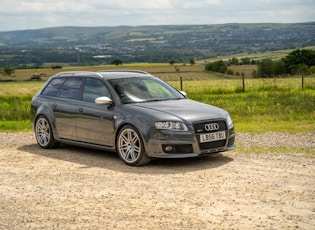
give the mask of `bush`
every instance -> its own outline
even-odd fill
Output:
[[[50,67],[53,69],[62,69],[62,66],[60,65],[54,65]]]
[[[234,74],[233,70],[229,69],[228,69],[226,73],[229,75],[234,75]]]
[[[224,73],[226,72],[228,68],[226,64],[221,60],[220,61],[212,62],[214,63],[209,63],[205,66],[205,70],[207,71],[211,71],[215,72]]]
[[[12,76],[13,73],[14,75],[15,69],[9,67],[5,67],[2,71],[3,74],[7,76]]]

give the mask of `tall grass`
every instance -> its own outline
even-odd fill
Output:
[[[257,121],[262,122],[267,121],[271,122],[284,121],[290,121],[302,120],[306,121],[311,120],[315,121],[315,93],[312,91],[298,91],[294,90],[288,91],[271,90],[271,91],[254,91],[242,93],[218,94],[214,94],[206,92],[192,93],[187,92],[191,99],[192,99],[223,108],[230,112],[233,117],[235,122],[248,122]]]
[[[30,103],[32,96],[30,95],[16,96],[12,96],[9,95],[5,96],[0,96],[0,118],[1,116],[0,125],[0,131],[21,131],[30,130],[31,128],[31,124],[30,120],[31,118],[30,107]]]
[[[257,130],[266,131],[288,131],[292,132],[311,131],[315,131],[315,79],[307,79],[306,89],[302,91],[299,85],[301,79],[289,78],[291,79],[263,80],[252,79],[247,81],[247,86],[244,93],[242,89],[240,79],[220,80],[213,79],[209,80],[187,80],[183,82],[183,90],[187,92],[189,98],[198,101],[213,105],[227,110],[230,114],[235,123],[237,131],[257,132]],[[0,131],[10,131],[31,130],[30,119],[30,102],[32,97],[42,85],[45,81],[37,82],[28,82],[13,82],[0,84]],[[179,90],[179,81],[168,81],[175,87]]]

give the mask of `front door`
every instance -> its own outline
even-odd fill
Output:
[[[113,112],[108,109],[108,105],[100,105],[95,103],[95,98],[105,96],[111,98],[111,96],[107,88],[101,80],[93,78],[86,78],[83,89],[82,94],[82,100],[80,104],[77,108],[79,112],[76,120],[77,128],[77,137],[79,141],[102,145],[109,146],[114,146],[114,129],[115,131],[114,123]]]

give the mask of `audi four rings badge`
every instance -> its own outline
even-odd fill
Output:
[[[206,129],[204,130],[211,132],[209,131],[214,131],[219,130],[219,125],[216,123],[208,123],[210,124],[205,124],[204,128]]]

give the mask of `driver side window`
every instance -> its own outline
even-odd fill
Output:
[[[109,92],[107,88],[102,81],[92,78],[87,78],[84,85],[82,99],[83,101],[92,102],[94,103],[96,98],[104,96],[111,98],[110,92]]]

